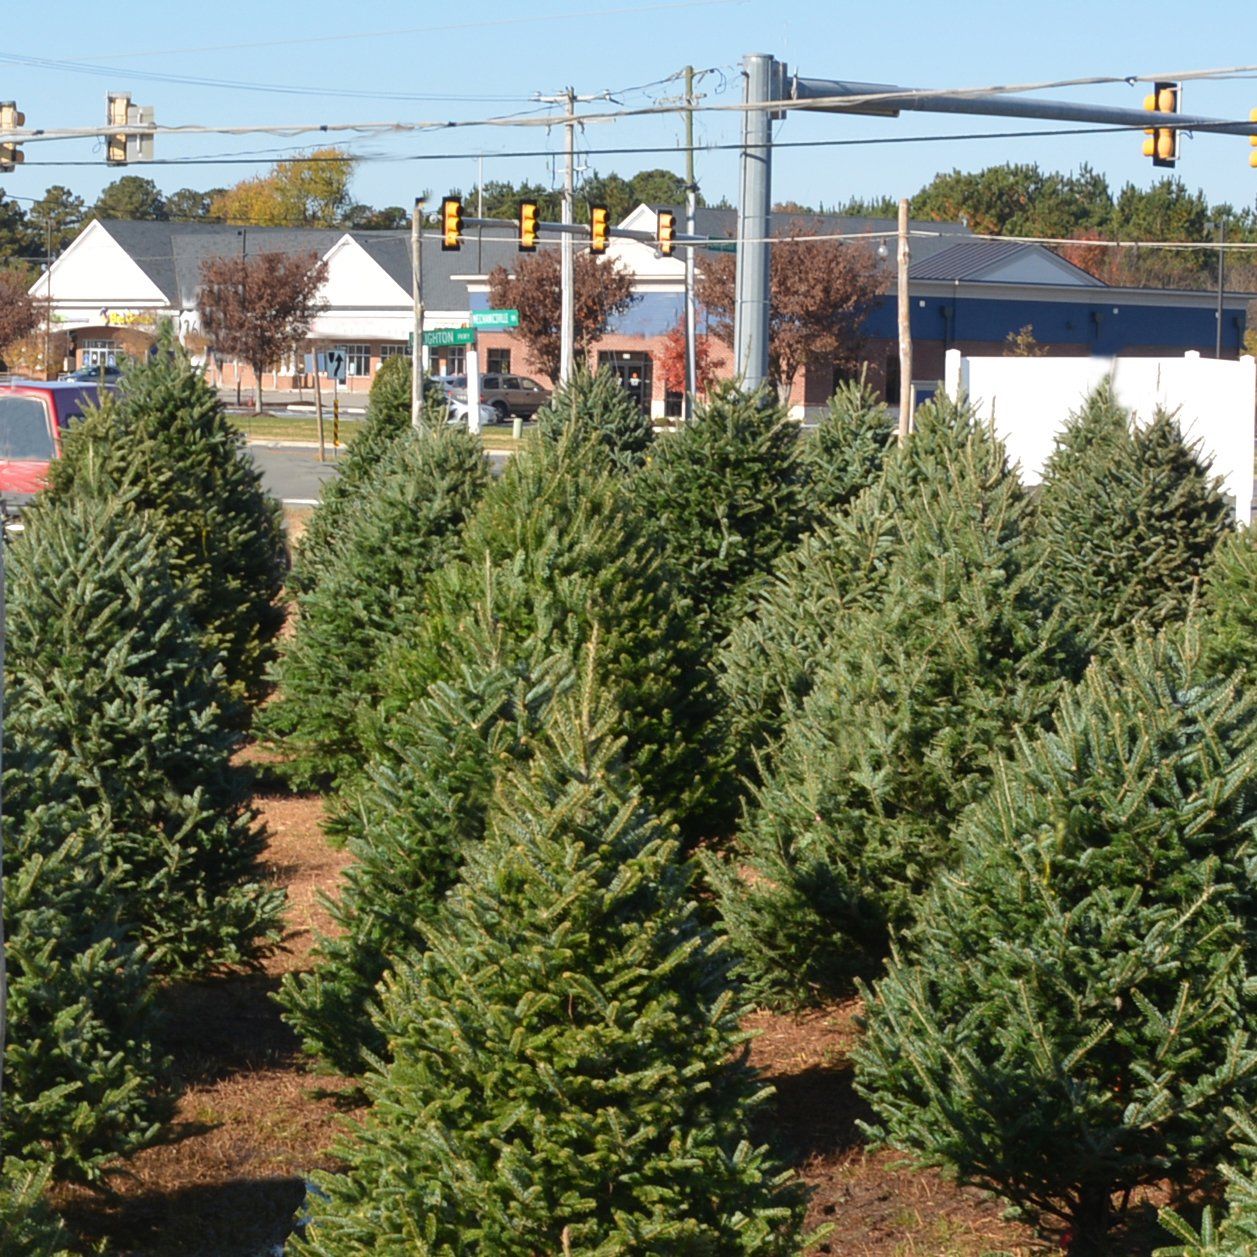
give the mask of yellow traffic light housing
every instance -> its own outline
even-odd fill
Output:
[[[0,102],[0,132],[7,132],[23,127],[25,123],[25,115],[18,110],[14,101]],[[0,172],[10,172],[25,159],[18,140],[0,143]]]
[[[1151,158],[1155,167],[1173,167],[1178,157],[1178,129],[1173,127],[1145,128],[1145,138],[1143,142],[1143,155]],[[1145,97],[1144,108],[1150,112],[1169,113],[1179,113],[1181,105],[1181,91],[1179,83],[1165,82],[1156,82],[1152,93]]]
[[[518,250],[522,252],[533,252],[537,249],[538,226],[538,203],[530,201],[523,201],[519,203],[518,218]]]
[[[609,239],[609,217],[608,208],[604,205],[592,205],[591,210],[590,233],[590,253],[595,254],[604,254],[607,250]]]
[[[130,94],[110,93],[107,97],[107,126],[125,126],[129,124],[131,100]],[[106,163],[112,165],[123,165],[127,163],[127,137],[123,132],[106,136]]]
[[[1250,153],[1249,163],[1252,167],[1257,168],[1257,135],[1251,135],[1249,142],[1254,151]],[[1250,110],[1250,121],[1257,123],[1257,108]]]
[[[672,256],[675,248],[675,215],[670,212],[663,211],[658,213],[657,220],[657,245],[659,253],[663,256],[668,257]]]
[[[463,233],[463,213],[461,199],[449,197],[443,199],[441,215],[442,227],[442,251],[458,251],[461,246],[461,237]]]

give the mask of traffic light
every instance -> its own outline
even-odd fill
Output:
[[[1257,168],[1257,135],[1250,135],[1250,145],[1254,150],[1250,155],[1249,163],[1252,167]],[[1250,110],[1250,121],[1257,123],[1257,108]]]
[[[1159,167],[1173,167],[1178,157],[1178,129],[1171,127],[1145,128],[1145,139],[1143,143],[1143,155],[1152,158],[1153,165]],[[1149,111],[1164,113],[1177,113],[1180,109],[1181,97],[1180,84],[1171,82],[1155,82],[1153,92],[1144,98],[1144,108]]]
[[[518,249],[522,252],[532,252],[536,250],[538,231],[538,206],[536,202],[528,201],[523,201],[519,203],[518,216]]]
[[[131,99],[130,94],[111,93],[107,94],[107,126],[126,126],[129,122]],[[112,165],[123,165],[127,163],[128,150],[126,134],[118,133],[106,136],[106,163]]]
[[[442,251],[456,251],[460,249],[463,224],[463,215],[461,199],[448,197],[443,199],[441,216],[442,222]]]
[[[0,132],[8,132],[25,126],[25,115],[18,110],[14,101],[0,102]],[[0,172],[12,172],[17,165],[24,161],[24,155],[21,150],[19,141],[0,142]]]
[[[607,250],[609,239],[609,219],[608,210],[605,205],[592,205],[591,210],[590,235],[590,253],[595,254],[604,254]]]
[[[672,256],[674,251],[675,225],[675,215],[670,212],[662,211],[657,214],[657,247],[660,254],[665,257]]]

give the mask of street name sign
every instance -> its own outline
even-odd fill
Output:
[[[423,343],[429,347],[439,347],[475,344],[476,332],[474,328],[446,328],[423,332]]]
[[[474,329],[516,328],[519,326],[519,309],[492,309],[471,311],[471,321]]]

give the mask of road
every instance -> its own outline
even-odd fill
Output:
[[[318,463],[317,447],[276,443],[251,443],[248,448],[256,465],[262,473],[264,487],[288,506],[312,506],[318,502],[322,484],[337,474],[337,463],[329,456],[326,463]],[[505,451],[489,450],[490,467],[494,475],[500,475],[510,454]]]

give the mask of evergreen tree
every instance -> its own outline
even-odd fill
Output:
[[[343,1074],[364,1073],[369,1060],[387,1056],[387,1043],[373,1016],[378,986],[388,969],[416,957],[425,947],[425,931],[458,878],[465,856],[483,840],[493,785],[505,769],[528,756],[541,719],[557,688],[565,687],[570,670],[562,660],[551,660],[536,670],[504,662],[503,640],[489,615],[473,628],[481,649],[456,683],[433,684],[430,692],[397,716],[390,729],[392,757],[375,761],[355,797],[348,849],[352,857],[338,899],[327,903],[337,931],[317,939],[312,972],[286,976],[279,998],[304,1047]]]
[[[534,668],[555,653],[575,661],[597,635],[600,679],[616,696],[631,761],[651,802],[679,824],[688,838],[721,832],[732,802],[719,728],[715,686],[689,606],[677,594],[674,574],[659,554],[656,534],[619,477],[611,473],[576,432],[555,443],[537,440],[521,451],[486,494],[465,535],[463,560],[434,573],[426,592],[428,613],[409,641],[391,653],[378,687],[382,703],[362,725],[367,754],[393,762],[391,726],[399,713],[424,696],[433,682],[458,680],[477,648],[470,630],[489,606],[505,640],[504,662]]]
[[[18,1257],[72,1257],[68,1244],[69,1239],[60,1222],[44,1200],[49,1173],[47,1168],[11,1160],[0,1166],[0,1252]]]
[[[1062,676],[1071,674],[1078,661],[1042,599],[1037,550],[1021,537],[1026,499],[999,446],[984,429],[940,417],[922,430],[921,452],[938,473],[909,492],[919,473],[906,452],[894,460],[895,495],[865,494],[856,510],[900,497],[898,535],[886,574],[844,603],[830,581],[814,591],[836,603],[840,614],[800,655],[814,670],[807,695],[786,707],[783,734],[751,795],[732,859],[710,865],[726,924],[749,976],[763,993],[794,1003],[843,993],[854,975],[876,972],[894,932],[910,924],[919,898],[952,855],[949,825],[987,787],[990,755],[1006,748],[1016,725],[1045,720]]]
[[[1232,529],[1231,512],[1197,447],[1187,446],[1174,416],[1159,410],[1145,428],[1133,431],[1129,415],[1117,403],[1110,385],[1095,390],[1062,434],[1045,468],[1036,527],[1048,553],[1045,573],[1061,605],[1082,639],[1097,647],[1109,636],[1128,636],[1138,628],[1153,630],[1183,618],[1202,572],[1219,541]]]
[[[721,640],[734,620],[748,583],[770,570],[780,555],[796,543],[809,524],[804,474],[799,456],[799,428],[766,391],[748,396],[731,383],[716,384],[691,421],[656,445],[648,468],[632,484],[646,517],[655,521],[678,576],[678,590],[690,600],[713,641]]]
[[[1240,669],[1250,681],[1257,675],[1257,532],[1251,526],[1226,537],[1217,547],[1204,573],[1201,600],[1200,628],[1205,659],[1211,671],[1225,676]]]
[[[172,584],[159,519],[137,511],[134,498],[91,496],[85,470],[79,470],[76,492],[36,503],[24,534],[11,546],[8,614],[6,731],[22,741],[38,764],[46,763],[82,811],[108,862],[118,869],[118,916],[136,925],[159,972],[199,972],[251,961],[275,934],[282,894],[258,881],[262,834],[247,806],[247,781],[230,760],[238,741],[230,719],[231,701],[218,659],[206,651],[190,618],[185,592]]]
[[[584,437],[594,437],[607,454],[613,467],[624,472],[638,471],[644,464],[654,439],[653,424],[612,371],[604,367],[594,374],[581,365],[566,383],[560,383],[549,402],[538,411],[536,418],[538,429],[546,440],[557,440],[561,432],[572,430]]]
[[[214,390],[176,342],[169,325],[160,333],[154,356],[127,368],[116,399],[66,435],[64,457],[52,465],[49,488],[55,498],[67,498],[80,490],[94,496],[102,483],[128,502],[131,510],[142,512],[167,545],[172,578],[186,593],[189,614],[203,636],[208,651],[222,658],[227,677],[236,693],[256,701],[266,692],[265,676],[284,617],[278,602],[287,565],[280,505],[264,491],[241,434],[231,425]]]
[[[801,1195],[750,1137],[750,1123],[764,1092],[739,1049],[745,1040],[720,948],[698,922],[687,875],[672,843],[615,763],[614,719],[587,685],[555,712],[529,765],[509,774],[495,802],[489,837],[469,855],[469,868],[417,964],[400,969],[386,982],[381,1018],[394,1058],[368,1081],[373,1107],[353,1139],[340,1147],[346,1171],[318,1178],[307,1236],[295,1249],[305,1254],[481,1252],[523,1257],[538,1253],[790,1254],[800,1250]]]
[[[1226,1211],[1217,1223],[1210,1208],[1205,1209],[1199,1233],[1179,1215],[1169,1208],[1160,1212],[1161,1224],[1184,1244],[1155,1250],[1154,1257],[1250,1257],[1257,1249],[1257,1146],[1257,1127],[1249,1113],[1230,1113],[1238,1131],[1238,1138],[1233,1138],[1232,1151],[1235,1161],[1221,1166],[1227,1184]]]
[[[348,446],[336,477],[323,485],[321,499],[302,536],[289,586],[298,593],[308,593],[317,585],[349,530],[361,502],[365,499],[390,447],[401,435],[412,430],[411,411],[412,366],[408,357],[398,354],[382,364],[373,381],[361,430]],[[444,427],[447,416],[447,399],[444,391],[432,385],[424,389],[424,425],[430,428]]]
[[[298,596],[299,613],[294,634],[284,646],[278,671],[280,698],[264,711],[267,730],[281,738],[288,757],[284,768],[299,786],[346,777],[358,770],[363,755],[356,731],[356,712],[377,698],[375,667],[391,638],[409,633],[423,612],[425,578],[456,554],[464,524],[488,482],[482,443],[464,431],[443,425],[414,434],[409,428],[381,453],[371,495],[365,496],[346,523],[340,546],[330,554],[321,579],[308,594]]]
[[[803,441],[801,453],[811,511],[816,517],[823,517],[848,507],[860,493],[877,479],[896,441],[897,420],[862,378],[841,383],[829,403],[827,412],[812,434]]]
[[[1020,738],[1014,759],[997,768],[993,788],[959,825],[960,867],[942,876],[911,938],[867,999],[867,1036],[855,1052],[858,1088],[876,1109],[879,1137],[1010,1199],[1035,1221],[1063,1223],[1069,1254],[1112,1253],[1111,1233],[1133,1189],[1156,1181],[1183,1185],[1220,1159],[1231,1124],[1224,1109],[1249,1106],[1257,1093],[1257,1055],[1251,1040],[1254,888],[1251,873],[1257,824],[1257,705],[1229,683],[1201,679],[1196,645],[1185,643],[1143,641],[1093,669],[1061,702],[1051,732]]]

